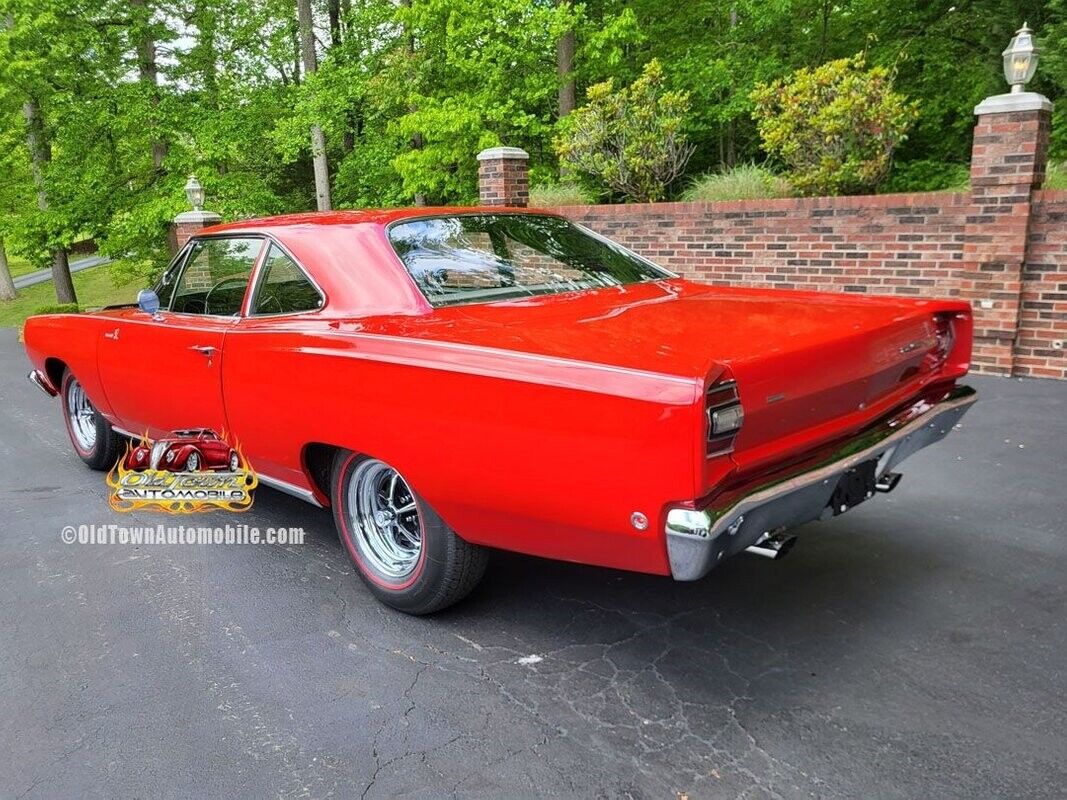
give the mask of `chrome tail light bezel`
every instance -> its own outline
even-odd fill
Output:
[[[744,411],[736,380],[729,378],[714,383],[705,391],[705,442],[706,454],[708,458],[724,455],[733,452],[735,441],[744,421]]]

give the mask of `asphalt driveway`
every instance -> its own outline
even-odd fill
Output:
[[[12,330],[0,333],[0,798],[131,797],[518,797],[641,798],[802,797],[939,798],[1064,797],[1067,792],[1067,631],[1065,627],[1067,383],[975,378],[982,399],[948,440],[908,461],[900,489],[833,521],[807,526],[791,556],[778,563],[740,555],[696,585],[496,553],[485,583],[467,603],[430,619],[408,618],[376,604],[349,568],[327,513],[263,488],[243,524],[303,526],[310,533],[304,546],[80,546],[61,543],[60,528],[85,523],[156,524],[159,515],[111,513],[102,476],[84,469],[68,445],[58,406],[24,380],[28,365]],[[214,525],[235,521],[219,512]]]

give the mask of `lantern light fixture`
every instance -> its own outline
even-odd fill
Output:
[[[1013,94],[1023,92],[1025,86],[1033,77],[1036,71],[1039,57],[1039,51],[1034,42],[1031,30],[1026,23],[1018,30],[1007,48],[1002,53],[1004,74]]]

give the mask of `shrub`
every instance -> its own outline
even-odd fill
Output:
[[[39,306],[33,311],[33,315],[42,314],[81,313],[78,303],[63,303],[61,304],[51,304]]]
[[[796,193],[788,181],[764,168],[751,163],[738,165],[725,172],[700,176],[694,180],[683,194],[683,201],[719,201],[789,197]]]
[[[905,139],[908,127],[917,115],[916,105],[892,89],[893,74],[884,67],[865,68],[864,56],[829,62],[813,69],[803,68],[781,80],[757,86],[751,96],[755,106],[753,113],[765,150],[783,161],[788,167],[787,178],[801,193],[810,195],[860,193],[873,190],[890,170],[894,148]]]
[[[1067,163],[1060,161],[1058,162],[1049,162],[1047,166],[1045,180],[1042,188],[1049,189],[1060,190],[1067,189]]]
[[[545,184],[531,188],[529,194],[529,205],[533,207],[546,207],[580,205],[589,205],[592,201],[582,188],[573,184]]]
[[[656,59],[644,66],[641,76],[631,86],[616,90],[611,80],[591,86],[587,93],[588,103],[561,120],[561,131],[554,144],[564,167],[585,175],[611,192],[639,202],[652,202],[663,198],[672,182],[681,175],[694,149],[686,140],[683,128],[690,97],[684,92],[665,90],[662,67]]]
[[[889,178],[879,187],[880,191],[891,192],[939,191],[945,190],[966,191],[969,187],[969,167],[964,164],[925,160],[916,160],[894,164]]]

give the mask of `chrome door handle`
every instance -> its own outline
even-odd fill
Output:
[[[119,338],[120,329],[118,327],[112,331],[108,331],[103,334],[105,338],[113,340],[118,340]]]
[[[206,357],[208,366],[213,366],[213,357],[216,351],[215,347],[208,345],[193,345],[188,349],[198,352]]]

